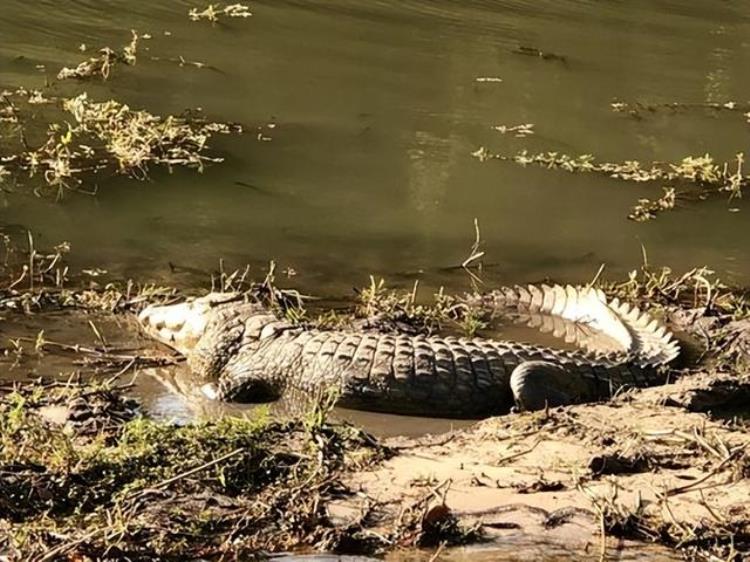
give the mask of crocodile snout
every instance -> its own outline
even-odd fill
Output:
[[[217,293],[213,293],[206,296],[171,305],[155,305],[146,307],[139,315],[138,319],[145,332],[149,335],[183,354],[189,353],[195,346],[205,331],[212,311],[216,302],[228,296]]]
[[[184,354],[188,353],[196,344],[205,327],[204,315],[188,302],[179,304],[162,306],[150,306],[144,309],[138,316],[139,321],[145,332],[150,336]]]

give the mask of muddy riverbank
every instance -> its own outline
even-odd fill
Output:
[[[580,559],[670,559],[676,555],[708,560],[741,560],[749,553],[750,515],[747,510],[750,438],[743,418],[750,395],[748,305],[745,291],[724,286],[705,268],[679,275],[645,265],[622,283],[601,283],[605,291],[638,304],[679,332],[685,353],[669,372],[670,384],[648,389],[626,389],[609,402],[495,417],[432,436],[377,437],[344,422],[329,399],[253,409],[203,408],[179,356],[140,336],[132,315],[149,302],[172,302],[183,297],[176,289],[126,283],[75,289],[58,283],[65,261],[55,253],[19,251],[8,263],[8,283],[0,295],[1,322],[6,336],[0,404],[0,520],[3,550],[11,556],[38,560],[166,557],[211,559],[285,552],[328,552],[454,560],[480,546],[497,556],[536,556],[542,551]],[[463,330],[480,334],[491,328],[446,294],[426,304],[409,293],[370,287],[349,311],[319,314],[299,303],[295,291],[277,287],[270,276],[258,283],[228,273],[216,282],[245,290],[290,318],[322,327],[376,321],[380,329],[419,331]],[[150,374],[168,381],[168,390],[195,409],[176,421],[154,418],[134,397],[139,379]],[[88,327],[89,340],[83,343],[44,333],[43,326],[54,317]],[[38,328],[12,334],[27,322]]]
[[[391,554],[395,560],[426,559],[459,560],[470,544],[502,558],[559,554],[567,559],[673,559],[671,551],[695,560],[742,560],[750,551],[750,516],[746,500],[750,491],[750,438],[746,421],[716,418],[701,410],[719,411],[750,399],[750,378],[694,374],[665,387],[630,392],[607,404],[585,405],[489,419],[468,428],[431,437],[378,440],[353,427],[326,420],[325,411],[315,409],[297,420],[282,422],[260,413],[249,419],[229,417],[179,426],[140,417],[137,403],[122,396],[126,388],[84,385],[71,381],[2,386],[0,401],[0,536],[0,549],[12,557],[33,560],[190,558],[217,559],[266,553],[329,551],[345,554]]]

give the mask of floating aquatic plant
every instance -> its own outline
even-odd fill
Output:
[[[482,161],[493,159],[514,162],[522,166],[536,165],[551,169],[558,169],[573,173],[599,173],[615,179],[637,183],[656,182],[667,184],[665,194],[656,200],[640,199],[628,216],[632,220],[642,222],[655,218],[658,213],[675,208],[677,198],[702,200],[715,193],[728,193],[731,198],[739,198],[750,182],[750,176],[743,174],[744,154],[737,153],[735,163],[718,164],[710,154],[699,156],[689,156],[676,163],[655,162],[645,165],[635,159],[618,163],[608,162],[598,162],[592,154],[573,156],[556,152],[529,153],[526,149],[509,156],[492,153],[483,146],[471,155]],[[691,188],[678,191],[674,186],[685,186]]]
[[[662,111],[670,111],[674,113],[685,112],[691,110],[726,111],[732,112],[741,111],[747,112],[750,108],[750,103],[746,102],[727,101],[722,103],[718,102],[698,102],[694,103],[678,102],[647,103],[641,102],[626,102],[618,101],[610,104],[611,109],[617,113],[622,113],[638,119],[642,119],[644,114],[653,114]]]
[[[190,9],[188,14],[191,20],[195,21],[206,20],[213,23],[218,22],[220,17],[243,18],[251,17],[252,13],[250,12],[249,7],[240,3],[224,6],[217,4],[209,4],[205,9],[201,10],[194,8]]]
[[[106,81],[109,77],[113,68],[117,63],[121,63],[132,66],[136,64],[138,43],[140,38],[136,31],[131,30],[132,39],[130,43],[122,48],[119,52],[107,47],[102,48],[99,55],[82,62],[73,68],[64,67],[59,72],[57,76],[57,80],[76,79],[81,80],[99,76]]]
[[[660,213],[669,210],[674,209],[676,201],[675,189],[670,187],[664,187],[664,194],[660,197],[653,200],[646,198],[639,199],[637,203],[632,209],[628,218],[637,222],[643,222],[654,219]]]
[[[499,125],[493,126],[492,129],[502,134],[511,134],[517,138],[523,138],[534,134],[534,124],[526,123],[527,124],[514,125],[516,126]]]
[[[743,172],[744,152],[737,152],[734,162],[719,163],[708,153],[701,156],[688,156],[677,162],[656,162],[644,164],[636,160],[625,160],[621,162],[599,162],[591,153],[574,156],[554,151],[532,153],[522,150],[512,155],[495,154],[483,146],[471,154],[482,162],[492,159],[510,161],[525,167],[531,165],[577,173],[585,172],[602,174],[615,179],[639,183],[661,183],[664,193],[656,198],[640,198],[628,214],[629,219],[639,222],[650,221],[661,213],[677,208],[677,200],[704,200],[717,193],[728,194],[730,200],[741,197],[744,190],[750,182],[750,176]],[[750,122],[750,102],[741,103],[736,101],[687,103],[679,102],[657,103],[625,102],[617,101],[610,104],[611,110],[640,119],[644,113],[653,113],[663,110],[682,112],[692,109],[716,111],[739,112]],[[514,133],[518,138],[533,133],[532,125],[492,127],[503,134]],[[522,50],[520,54],[535,54],[533,49]],[[734,207],[729,210],[733,212],[740,210]]]
[[[214,134],[224,134],[232,132],[233,128],[226,124],[204,122],[200,120],[181,118],[170,116],[164,117],[156,116],[144,110],[132,110],[129,106],[113,100],[100,103],[91,101],[85,93],[63,102],[64,109],[73,115],[77,124],[75,134],[92,136],[103,144],[103,148],[116,162],[121,172],[137,176],[145,173],[150,163],[192,167],[202,170],[205,162],[220,162],[221,158],[209,157],[204,154],[209,138]]]
[[[89,175],[106,172],[123,174],[140,179],[146,178],[151,166],[156,165],[188,167],[202,171],[206,164],[219,162],[223,159],[208,154],[209,142],[214,135],[242,132],[240,126],[206,120],[197,111],[178,116],[159,116],[142,109],[134,109],[116,99],[100,102],[91,100],[85,92],[72,98],[51,98],[49,112],[43,116],[49,118],[46,135],[40,145],[32,148],[25,140],[24,131],[38,124],[39,115],[27,116],[22,108],[28,97],[36,94],[24,91],[5,94],[16,96],[15,103],[4,97],[14,110],[5,112],[19,130],[24,142],[6,150],[10,155],[0,158],[5,175],[11,172],[24,172],[33,177],[42,177],[44,187],[56,188],[61,195],[63,189],[80,188]]]

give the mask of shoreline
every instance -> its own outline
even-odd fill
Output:
[[[750,439],[747,421],[731,416],[750,399],[750,311],[744,291],[728,289],[698,268],[680,276],[644,267],[626,282],[601,285],[605,292],[638,305],[699,346],[670,371],[676,380],[667,385],[622,391],[611,401],[494,417],[437,437],[377,439],[350,424],[331,422],[332,396],[282,419],[261,411],[255,418],[215,417],[179,425],[150,419],[126,396],[132,385],[122,383],[124,374],[173,367],[181,359],[156,348],[114,348],[93,328],[99,342],[91,346],[48,341],[43,332],[5,348],[6,359],[20,362],[44,354],[61,354],[93,373],[86,381],[77,376],[2,384],[0,395],[0,551],[12,559],[202,558],[211,559],[288,552],[326,552],[449,560],[463,552],[453,547],[499,548],[508,553],[563,550],[569,556],[602,560],[633,555],[635,560],[678,555],[700,560],[742,560],[750,551],[750,509],[744,505],[750,494]],[[276,288],[271,277],[259,285],[241,280],[240,289],[288,314],[324,327],[350,325],[375,317],[380,328],[428,331],[448,322],[467,331],[481,329],[482,319],[443,294],[433,305],[417,302],[413,295],[373,286],[353,313],[308,317],[295,291]],[[172,302],[181,295],[172,288],[133,285],[75,290],[48,283],[60,261],[54,254],[38,258],[30,275],[38,276],[35,290],[3,289],[0,307],[5,316],[73,310],[83,320],[110,315],[127,319],[148,302]]]
[[[741,560],[750,547],[750,435],[747,421],[722,419],[706,414],[750,397],[750,377],[699,373],[661,387],[632,390],[608,402],[490,418],[444,435],[378,440],[349,425],[328,422],[326,410],[315,410],[295,421],[222,419],[177,426],[140,417],[137,404],[121,395],[128,390],[69,381],[3,386],[0,401],[0,440],[4,445],[0,483],[10,501],[0,501],[0,527],[9,540],[0,547],[12,559],[50,560],[48,550],[63,558],[107,558],[108,552],[132,557],[197,555],[210,559],[261,552],[331,552],[363,555],[424,556],[449,560],[476,547],[499,555],[558,549],[577,559],[603,560],[677,555],[706,560]],[[261,511],[228,543],[224,523],[238,525],[237,510]],[[143,525],[160,519],[173,522],[148,534]],[[290,471],[278,470],[279,458],[295,467]],[[113,513],[121,513],[120,528],[111,527]],[[258,498],[274,498],[276,502],[259,508]]]

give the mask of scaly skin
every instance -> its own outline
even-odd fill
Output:
[[[211,295],[185,304],[146,309],[140,316],[149,333],[186,354],[191,369],[205,378],[207,394],[222,400],[260,401],[273,400],[291,389],[309,395],[332,389],[338,391],[341,405],[374,411],[442,417],[476,417],[508,412],[514,403],[528,409],[607,398],[623,387],[660,384],[664,381],[656,365],[627,353],[606,355],[580,351],[564,351],[522,343],[475,338],[431,337],[347,331],[325,331],[295,327],[279,319],[259,305],[241,302],[233,295]]]

